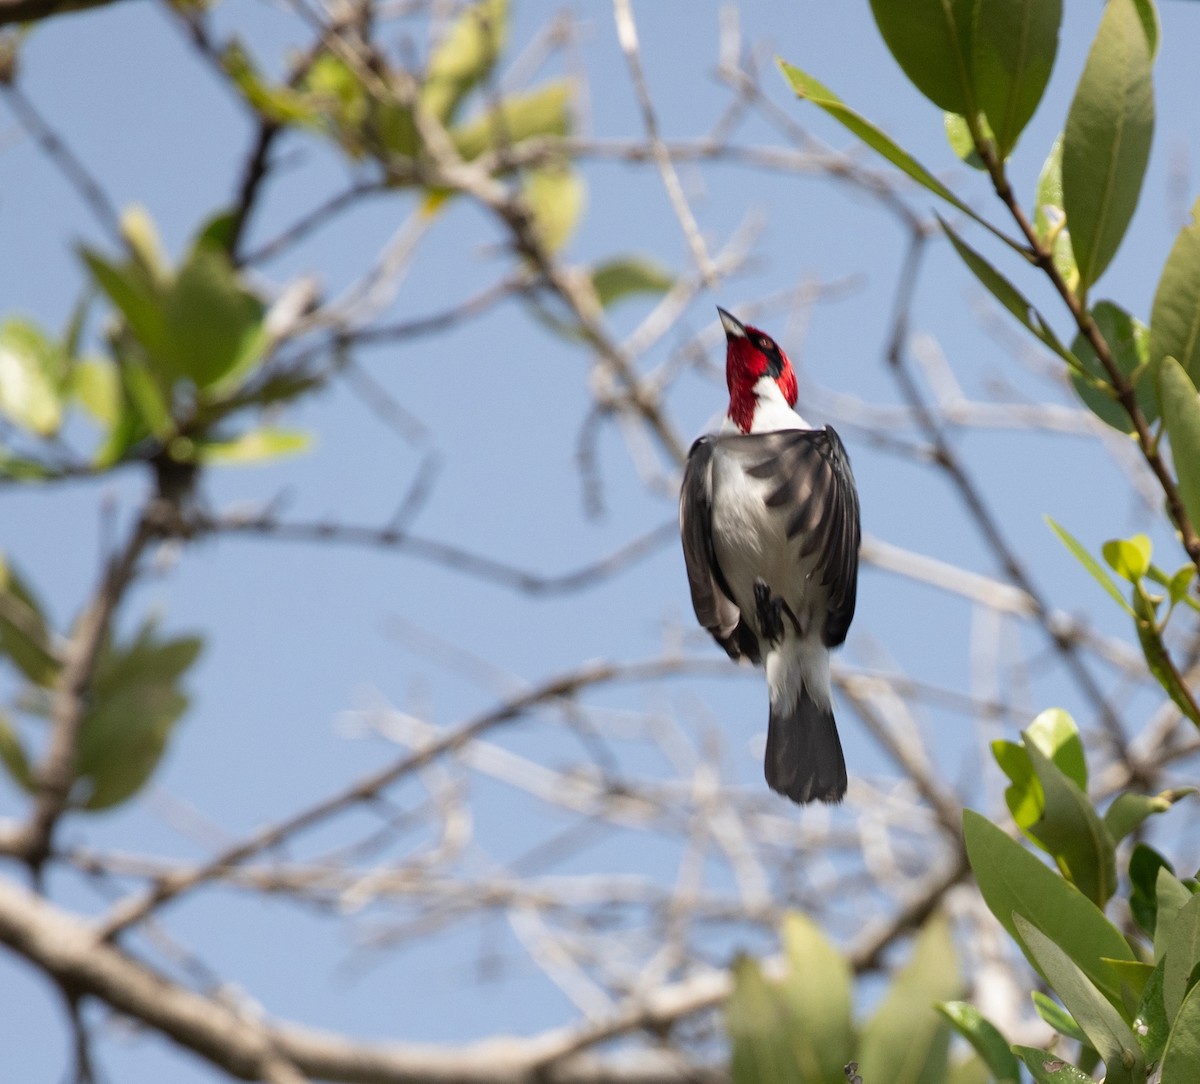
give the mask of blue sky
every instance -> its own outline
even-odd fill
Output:
[[[583,593],[536,599],[397,553],[225,537],[196,544],[140,583],[120,616],[124,629],[157,612],[166,630],[203,632],[208,648],[189,681],[194,703],[150,792],[117,813],[67,824],[67,842],[196,860],[204,850],[180,825],[181,808],[195,807],[230,840],[304,805],[395,755],[385,741],[354,734],[354,710],[383,702],[447,726],[493,704],[505,683],[534,682],[593,658],[649,658],[693,626],[678,548],[670,544],[615,579]],[[340,383],[288,416],[316,437],[312,453],[276,466],[214,472],[204,494],[214,509],[287,495],[289,517],[383,524],[433,448],[443,465],[415,531],[524,568],[558,572],[585,565],[674,516],[673,499],[643,485],[619,430],[606,426],[597,445],[605,514],[588,516],[575,452],[588,407],[587,356],[510,305],[444,336],[363,350],[357,359],[430,433],[423,449],[404,442]],[[570,1018],[571,1006],[515,949],[502,923],[470,925],[346,975],[353,939],[335,918],[209,889],[168,914],[169,931],[273,1014],[368,1036],[451,1042],[506,1031],[528,1033]],[[245,112],[195,54],[163,8],[138,0],[40,25],[22,51],[22,88],[121,206],[143,204],[173,255],[233,190],[253,128]],[[848,286],[796,322],[779,313],[767,327],[799,365],[805,416],[817,423],[832,391],[884,406],[899,401],[882,359],[903,237],[877,205],[828,180],[719,164],[680,168],[692,209],[715,249],[750,215],[764,222],[754,260],[735,278],[700,296],[644,364],[652,366],[727,309],[814,280]],[[1094,614],[1098,627],[1125,637],[1120,617],[1049,536],[1041,517],[1050,511],[1090,544],[1146,525],[1117,470],[1081,439],[972,431],[961,444],[1007,530],[1057,607]],[[775,53],[816,74],[984,208],[987,192],[946,148],[937,111],[908,86],[876,36],[867,4],[741,3],[740,31],[759,57],[769,98],[818,136],[867,160],[827,118],[795,101],[769,66]],[[61,328],[83,285],[76,243],[111,246],[75,193],[0,108],[0,305]],[[1141,210],[1097,297],[1114,296],[1144,318],[1161,264],[1196,192],[1199,4],[1167,1],[1157,73],[1159,120]],[[62,628],[95,580],[109,513],[121,524],[134,508],[144,480],[126,471],[97,481],[1,493],[0,548],[29,575]],[[960,602],[867,568],[846,657],[962,688],[969,685],[971,614]],[[941,479],[911,462],[851,442],[867,533],[991,576],[999,571]],[[647,79],[667,138],[703,136],[729,97],[715,79],[719,5],[691,0],[636,5]],[[990,395],[1000,374],[1014,395],[1069,403],[1069,393],[1015,366],[1008,345],[977,319],[980,294],[945,244],[933,244],[914,307],[914,331],[935,336],[969,397]],[[688,250],[653,169],[588,158],[588,209],[566,257],[581,264],[636,251],[683,270]],[[729,782],[756,788],[765,699],[758,681],[731,673],[723,679],[604,691],[595,701],[620,711],[675,711],[695,738],[717,726]],[[387,318],[403,319],[438,310],[491,281],[503,266],[495,227],[469,206],[451,206],[435,223]],[[331,296],[359,275],[411,208],[404,195],[373,201],[263,270],[273,282],[315,273]],[[21,964],[0,956],[5,1012],[0,1038],[13,1079],[58,1079],[64,1032],[52,991]],[[573,5],[581,32],[576,50],[588,79],[586,137],[636,139],[642,128],[607,3]],[[1101,5],[1069,2],[1054,79],[1011,164],[1015,186],[1028,197],[1067,108]],[[556,814],[494,781],[474,782],[476,869],[499,868],[545,834]],[[251,231],[261,242],[344,180],[346,164],[314,141],[300,141]],[[211,1080],[208,1070],[169,1054],[160,1040],[123,1037],[102,1044],[103,1067],[121,1083]],[[305,39],[286,6],[244,1],[219,6],[214,17],[269,59]],[[671,869],[674,852],[661,841],[632,834],[574,859],[574,872]],[[670,391],[668,415],[687,440],[724,406],[720,382],[691,373]],[[951,773],[979,777],[975,740],[961,717],[931,711],[925,736]],[[559,761],[578,752],[552,725],[506,732],[505,748]],[[841,723],[851,774],[890,771],[845,711]],[[519,51],[560,8],[517,0],[511,42]],[[1084,710],[1062,676],[1050,668],[1034,677],[1033,700]],[[65,873],[51,882],[64,905],[102,911],[103,895]],[[474,680],[428,645],[444,641],[506,678]],[[638,301],[613,312],[613,330],[625,335],[649,310]],[[739,144],[778,144],[776,133],[754,118],[739,132]],[[505,966],[484,982],[477,963],[493,938]],[[20,814],[21,796],[0,780],[0,816]],[[301,844],[300,853],[353,831],[352,823]],[[929,199],[910,192],[908,202],[924,214]]]

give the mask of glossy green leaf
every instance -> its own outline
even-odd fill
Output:
[[[172,375],[191,379],[199,389],[206,389],[232,373],[246,374],[260,360],[269,342],[264,325],[264,305],[241,286],[227,255],[207,246],[201,246],[192,252],[180,271],[167,302],[168,340],[159,358],[167,364]]]
[[[1020,1078],[1019,1064],[1002,1033],[973,1006],[965,1001],[939,1002],[936,1007],[979,1054],[996,1084],[1019,1084]]]
[[[58,389],[66,363],[59,346],[46,337],[32,322],[11,317],[0,326],[0,412],[17,426],[43,437],[55,435],[62,423],[62,405]]]
[[[1135,959],[1123,935],[1088,898],[980,814],[965,809],[963,817],[964,839],[971,867],[988,908],[1015,939],[1017,933],[1012,913],[1017,912],[1051,936],[1115,1005],[1121,1002],[1120,982],[1101,958]]]
[[[1071,366],[1077,365],[1076,360],[1062,345],[1053,331],[1041,315],[1012,284],[981,255],[958,236],[956,232],[939,216],[939,221],[957,253],[983,286],[995,297],[997,301],[1042,342]]]
[[[1193,972],[1200,962],[1200,896],[1194,895],[1177,912],[1167,937],[1163,957],[1164,968],[1163,983],[1163,1002],[1167,1017],[1173,1020],[1190,988]]]
[[[864,1081],[886,1080],[891,1084],[941,1084],[945,1077],[951,1028],[948,1023],[934,1008],[935,1002],[955,999],[961,992],[956,951],[947,919],[936,913],[925,924],[916,940],[910,960],[896,974],[880,1005],[865,1024],[859,1046],[859,1071]]]
[[[790,971],[780,989],[790,1011],[789,1039],[794,1060],[805,1084],[844,1084],[843,1067],[854,1055],[854,1038],[852,1014],[852,973],[847,961],[825,937],[818,926],[806,916],[791,912],[784,920],[782,938]]]
[[[50,630],[42,609],[30,586],[0,553],[0,654],[7,656],[25,678],[37,686],[49,688],[56,683],[60,666],[54,647]]]
[[[1100,277],[1118,249],[1137,204],[1148,158],[1154,127],[1154,111],[1151,49],[1135,0],[1108,0],[1068,115],[1065,129],[1062,170],[1064,204],[1080,275],[1080,288],[1083,293]]]
[[[1102,554],[1112,570],[1124,579],[1132,583],[1140,581],[1149,571],[1152,549],[1150,539],[1145,534],[1139,534],[1127,539],[1114,539],[1107,542],[1102,546]]]
[[[1090,315],[1109,348],[1109,353],[1117,368],[1134,387],[1136,399],[1148,423],[1156,420],[1159,413],[1157,392],[1147,363],[1150,357],[1149,332],[1145,325],[1114,303],[1104,300],[1091,309]],[[1087,337],[1080,332],[1072,342],[1071,351],[1081,364],[1083,372],[1071,371],[1072,383],[1080,397],[1096,416],[1111,426],[1123,432],[1132,432],[1133,425],[1126,410],[1116,399],[1111,379]]]
[[[1194,986],[1187,996],[1174,1020],[1162,1057],[1160,1084],[1193,1084],[1200,1079],[1200,995]]]
[[[1138,1039],[1147,1062],[1153,1063],[1160,1060],[1168,1038],[1171,1024],[1163,1005],[1163,980],[1165,965],[1161,960],[1158,965],[1152,968],[1141,992],[1138,1008],[1133,1021],[1133,1029]]]
[[[177,684],[182,675],[193,664],[202,647],[199,638],[159,640],[147,625],[133,642],[124,648],[108,648],[102,655],[96,673],[91,697],[81,728],[76,764],[82,809],[98,811],[114,807],[136,794],[146,784],[161,758],[173,729],[189,703]]]
[[[1039,1017],[1059,1034],[1087,1045],[1091,1045],[1074,1019],[1064,1008],[1043,992],[1036,990],[1032,992],[1032,1001]]]
[[[907,152],[900,147],[880,129],[849,107],[828,88],[813,77],[784,61],[778,60],[779,67],[798,97],[810,101],[838,121],[863,142],[919,184],[982,225],[1010,246],[1020,251],[1020,247],[975,212]]]
[[[1008,157],[1040,102],[1054,65],[1062,16],[1062,0],[980,0],[976,5],[973,32],[972,68],[978,105],[989,122],[1001,161]]]
[[[467,93],[488,75],[502,51],[507,33],[508,7],[507,0],[481,0],[466,8],[449,29],[430,56],[420,96],[420,105],[444,123],[452,116]]]
[[[298,454],[308,449],[311,444],[311,434],[301,431],[280,429],[269,427],[259,427],[229,441],[207,441],[193,445],[191,449],[182,449],[181,460],[223,465],[250,464],[269,459]]]
[[[451,129],[450,135],[460,156],[469,162],[489,150],[516,145],[530,138],[567,135],[571,129],[571,112],[572,84],[564,79],[544,83],[533,90],[506,96],[498,107],[492,107],[474,119]]]
[[[1078,271],[1070,241],[1070,232],[1066,224],[1066,215],[1063,205],[1061,172],[1062,152],[1062,135],[1055,141],[1039,175],[1035,198],[1034,229],[1041,242],[1050,247],[1053,264],[1070,290],[1074,291],[1078,285]]]
[[[1051,1052],[1017,1045],[1013,1047],[1014,1052],[1019,1055],[1037,1084],[1093,1084],[1092,1078]]]
[[[592,286],[602,308],[607,308],[616,302],[627,297],[643,294],[663,294],[674,285],[675,280],[669,270],[650,259],[641,257],[622,257],[593,266],[591,273]]]
[[[992,752],[998,764],[1011,782],[1005,793],[1006,804],[1016,823],[1023,831],[1027,831],[1041,816],[1044,804],[1041,786],[1034,772],[1029,756],[1023,745],[996,739],[992,744]]]
[[[1116,890],[1115,846],[1102,821],[1084,792],[1032,743],[1027,740],[1026,747],[1043,790],[1044,800],[1043,817],[1029,831],[1054,857],[1062,873],[1090,899],[1102,907]]]
[[[5,714],[0,711],[0,760],[12,780],[24,791],[32,792],[35,786],[30,761],[20,737]]]
[[[1119,842],[1136,829],[1150,816],[1167,811],[1173,804],[1196,792],[1194,787],[1171,789],[1154,796],[1136,794],[1132,792],[1123,792],[1112,802],[1104,815],[1105,825],[1114,841]]]
[[[781,992],[764,977],[757,961],[741,956],[733,965],[733,988],[725,1004],[725,1020],[732,1047],[731,1078],[734,1084],[805,1084],[792,1053],[790,1015]]]
[[[1106,1069],[1106,1084],[1129,1084],[1144,1080],[1145,1062],[1135,1035],[1118,1011],[1075,962],[1049,937],[1022,916],[1016,915],[1014,919],[1018,934],[1027,951],[1075,1021],[1104,1061]]]
[[[1131,617],[1135,616],[1132,608],[1115,583],[1090,553],[1068,532],[1050,517],[1046,516],[1046,521],[1052,530],[1068,550],[1106,591]]]
[[[976,112],[976,107],[971,68],[971,37],[973,0],[871,0],[871,7],[879,30],[892,55],[915,87],[943,110],[962,115]]]
[[[1152,305],[1150,339],[1150,356],[1156,364],[1169,356],[1177,360],[1194,384],[1200,385],[1200,200],[1192,208],[1192,220],[1178,235],[1161,273]]]

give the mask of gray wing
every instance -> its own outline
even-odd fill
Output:
[[[682,544],[695,616],[734,660],[746,657],[756,664],[761,661],[757,636],[744,620],[715,557],[711,532],[712,500],[712,459],[716,441],[723,438],[702,437],[693,444],[686,463],[680,497],[680,523]]]
[[[834,428],[827,426],[822,430],[787,430],[763,434],[725,437],[722,450],[737,456],[750,476],[777,482],[765,501],[770,508],[786,507],[792,511],[786,527],[788,539],[801,539],[800,557],[819,556],[815,571],[830,592],[823,634],[823,643],[833,648],[844,641],[855,612],[859,550],[861,538],[859,501],[848,455]]]

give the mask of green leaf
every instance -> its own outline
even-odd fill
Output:
[[[277,124],[309,125],[315,122],[316,114],[313,104],[305,95],[289,87],[271,85],[261,77],[244,46],[236,37],[229,41],[220,57],[221,66],[251,107],[262,116]]]
[[[965,118],[958,114],[947,112],[944,116],[944,124],[947,140],[954,153],[967,165],[975,169],[986,171],[987,166],[979,153],[969,126]]]
[[[573,85],[564,79],[544,83],[534,90],[510,95],[504,98],[498,107],[493,107],[474,119],[451,129],[450,135],[460,156],[468,162],[495,148],[514,146],[531,138],[549,136],[566,136],[571,129],[570,105]]]
[[[1110,567],[1121,577],[1132,583],[1140,581],[1149,572],[1152,546],[1149,538],[1142,533],[1127,539],[1114,539],[1103,544],[1102,553]]]
[[[120,232],[134,262],[153,282],[164,285],[170,280],[170,270],[154,222],[145,208],[139,205],[133,205],[122,212],[120,218]]]
[[[1135,627],[1148,669],[1171,699],[1185,716],[1200,727],[1200,714],[1170,657],[1156,624],[1154,610],[1139,587],[1135,593],[1138,616]]]
[[[962,990],[956,962],[957,956],[948,921],[936,913],[925,924],[917,938],[911,959],[896,975],[882,1002],[864,1026],[859,1048],[859,1071],[864,1081],[887,1081],[891,1084],[941,1084],[945,1077],[950,1035],[950,1026],[933,1007],[935,1002],[955,999]]]
[[[976,112],[976,107],[971,68],[971,37],[973,0],[871,0],[871,7],[879,30],[892,55],[916,88],[941,109],[961,115]]]
[[[159,287],[142,267],[135,264],[120,266],[110,263],[94,251],[84,248],[79,251],[94,281],[123,316],[133,335],[150,354],[158,356],[162,354],[167,338],[166,301]]]
[[[254,463],[269,459],[302,453],[311,445],[311,434],[301,431],[262,427],[250,431],[230,441],[206,441],[194,443],[191,448],[181,447],[177,458],[185,462],[192,461],[210,464],[232,465]],[[176,454],[176,445],[172,443],[172,453]]]
[[[81,727],[76,766],[82,808],[92,812],[111,808],[129,799],[145,785],[161,758],[174,727],[189,703],[176,684],[185,670],[193,664],[203,645],[197,637],[158,641],[148,625],[127,648],[107,648],[98,665],[91,698]]]
[[[948,224],[938,216],[942,227],[960,257],[984,287],[1013,315],[1045,345],[1057,354],[1071,366],[1077,366],[1076,359],[1064,348],[1051,328],[1040,314],[1011,283],[982,256],[962,240]]]
[[[1193,971],[1200,962],[1200,896],[1193,895],[1177,913],[1168,933],[1164,950],[1163,1003],[1168,1019],[1174,1019],[1193,982]]]
[[[1032,994],[1032,1000],[1039,1017],[1059,1034],[1077,1041],[1085,1045],[1091,1045],[1074,1019],[1063,1007],[1041,991],[1035,990]]]
[[[974,1048],[982,1059],[996,1084],[1019,1084],[1020,1077],[1019,1065],[1007,1042],[997,1028],[973,1006],[965,1001],[940,1002],[935,1006]]]
[[[1044,755],[1052,760],[1055,766],[1080,788],[1086,791],[1088,778],[1085,751],[1079,731],[1072,717],[1064,709],[1050,708],[1039,713],[1024,733],[1024,737],[1035,745]]]
[[[1108,345],[1110,355],[1117,368],[1134,387],[1136,399],[1148,423],[1156,420],[1159,412],[1157,393],[1147,365],[1150,356],[1149,333],[1147,327],[1115,303],[1103,301],[1093,307],[1090,314],[1100,333]],[[1109,425],[1123,432],[1132,432],[1133,425],[1127,412],[1116,399],[1111,379],[1087,337],[1079,332],[1071,344],[1071,351],[1080,362],[1083,372],[1072,371],[1070,375],[1072,383],[1080,397],[1094,414]]]
[[[803,915],[791,912],[784,920],[782,935],[789,966],[788,976],[780,988],[790,1011],[789,1040],[794,1061],[805,1084],[844,1084],[843,1066],[854,1056],[854,1041],[852,1011],[852,973],[846,960],[829,942],[815,923]]]
[[[227,255],[209,246],[195,248],[180,271],[168,298],[166,310],[168,337],[160,356],[171,375],[190,379],[202,390],[233,374],[245,375],[258,363],[270,341],[264,326],[265,308],[259,300],[242,288]]]
[[[1078,271],[1070,241],[1070,232],[1066,224],[1066,216],[1063,204],[1061,171],[1062,155],[1062,135],[1055,141],[1039,175],[1035,199],[1034,228],[1037,235],[1044,245],[1050,246],[1053,264],[1070,290],[1074,292],[1078,285]]]
[[[973,1052],[966,1057],[953,1062],[948,1068],[944,1084],[995,1084],[995,1079],[983,1059],[977,1053]],[[998,1084],[1009,1084],[1009,1080],[1002,1080]],[[845,1078],[838,1084],[844,1084]]]
[[[1200,995],[1194,986],[1183,1003],[1175,1019],[1163,1053],[1160,1084],[1191,1084],[1200,1079]]]
[[[466,94],[491,71],[504,46],[508,20],[507,0],[481,0],[466,9],[454,23],[431,54],[420,96],[420,105],[444,123],[451,117]]]
[[[50,630],[42,609],[33,591],[12,565],[0,553],[0,653],[8,657],[24,677],[37,686],[49,688],[55,684],[61,664],[55,651]]]
[[[1132,1084],[1135,1080],[1144,1081],[1145,1062],[1135,1035],[1118,1011],[1075,962],[1049,937],[1022,916],[1016,914],[1014,921],[1020,938],[1031,957],[1106,1065],[1106,1084]]]
[[[992,744],[993,757],[1012,784],[1005,791],[1006,804],[1016,823],[1023,831],[1027,831],[1040,818],[1044,805],[1042,790],[1027,752],[1023,745],[996,739]]]
[[[1169,356],[1177,360],[1195,385],[1200,385],[1200,200],[1192,208],[1192,221],[1182,229],[1173,246],[1161,273],[1152,305],[1150,339],[1150,357],[1156,365]]]
[[[522,194],[533,216],[534,229],[542,246],[551,253],[559,251],[574,233],[585,203],[586,191],[581,176],[569,167],[545,167],[528,173],[522,186]]]
[[[1056,1055],[1038,1049],[1021,1046],[1013,1046],[1014,1052],[1019,1055],[1030,1072],[1037,1084],[1093,1084],[1092,1078]]]
[[[1046,521],[1051,529],[1070,552],[1124,610],[1132,617],[1137,616],[1115,583],[1085,548],[1068,532],[1050,517],[1046,516]]]
[[[1129,865],[1130,897],[1130,908],[1132,916],[1139,927],[1147,936],[1152,938],[1155,930],[1157,909],[1157,879],[1158,871],[1165,868],[1168,872],[1173,872],[1172,866],[1158,852],[1144,843],[1137,843],[1131,853]]]
[[[1067,118],[1062,167],[1064,204],[1080,275],[1080,293],[1084,293],[1100,277],[1118,249],[1137,204],[1150,149],[1154,126],[1151,48],[1134,0],[1108,0]]]
[[[1141,993],[1138,1009],[1133,1022],[1133,1029],[1138,1037],[1144,1056],[1150,1064],[1160,1060],[1169,1035],[1171,1023],[1163,1007],[1163,987],[1164,961],[1152,968]]]
[[[1154,955],[1156,961],[1164,959],[1175,922],[1183,909],[1191,901],[1193,894],[1165,865],[1157,870],[1155,885],[1156,911],[1154,933]]]
[[[12,779],[23,791],[32,792],[35,787],[30,761],[20,738],[5,714],[0,711],[0,761]]]
[[[1130,961],[1106,959],[1105,961],[1118,975],[1124,985],[1128,986],[1130,995],[1135,999],[1140,999],[1143,994],[1146,984],[1154,970],[1154,965],[1140,961]],[[1125,1000],[1128,1006],[1130,996],[1126,996]]]
[[[1062,873],[1090,899],[1102,908],[1116,890],[1115,846],[1104,825],[1085,793],[1031,742],[1027,740],[1026,747],[1043,790],[1044,808],[1042,817],[1029,832],[1053,855]]]
[[[162,442],[174,435],[176,426],[170,412],[170,405],[155,373],[151,371],[140,352],[129,351],[120,361],[120,375],[123,387],[137,418],[149,432]]]
[[[1188,787],[1164,791],[1154,796],[1123,792],[1112,802],[1104,815],[1105,825],[1114,841],[1119,842],[1141,825],[1150,816],[1167,811],[1176,801],[1195,793],[1195,788]]]
[[[849,107],[828,88],[810,75],[782,60],[778,60],[779,67],[798,97],[810,101],[837,120],[853,134],[915,181],[986,228],[1016,251],[1022,251],[1018,245],[971,209],[906,151],[901,148],[880,129]]]
[[[973,35],[972,65],[978,105],[990,124],[1001,161],[1008,157],[1040,102],[1054,65],[1062,16],[1062,0],[980,0],[976,7]]]
[[[1177,360],[1169,355],[1159,365],[1163,420],[1171,442],[1172,457],[1175,467],[1180,496],[1192,525],[1200,525],[1200,397],[1194,384]]]
[[[963,811],[964,839],[970,863],[985,902],[1002,925],[1016,938],[1015,911],[1051,936],[1115,1005],[1121,1002],[1120,982],[1101,958],[1135,959],[1126,940],[1090,899],[1055,873],[989,821],[972,810]]]
[[[591,270],[592,285],[602,308],[607,308],[623,298],[640,294],[663,294],[674,285],[674,278],[668,270],[650,259],[639,257],[622,257],[596,265]]]
[[[736,960],[733,967],[733,988],[725,1004],[726,1027],[731,1040],[731,1078],[734,1084],[805,1084],[792,1053],[789,1014],[781,992],[767,981],[756,961],[744,956]]]
[[[58,390],[66,364],[60,348],[50,340],[32,323],[21,319],[11,318],[0,325],[0,412],[16,425],[42,437],[54,436],[62,424],[62,406]]]
[[[77,362],[72,368],[69,389],[71,395],[101,427],[107,430],[116,424],[121,408],[121,396],[120,379],[116,366],[106,359],[88,358]]]
[[[1192,582],[1196,574],[1196,567],[1191,564],[1185,564],[1172,576],[1167,584],[1170,599],[1173,604],[1178,604],[1186,599]]]

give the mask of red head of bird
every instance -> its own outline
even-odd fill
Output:
[[[730,399],[728,416],[742,433],[749,433],[754,425],[755,414],[764,390],[760,382],[766,377],[774,382],[789,408],[795,408],[798,392],[795,372],[788,357],[775,341],[759,329],[742,323],[725,310],[718,307],[719,316],[727,337],[726,373]]]

